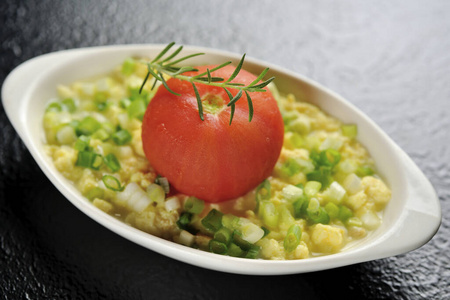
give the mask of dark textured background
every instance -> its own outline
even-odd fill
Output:
[[[1,84],[12,69],[26,60],[41,54],[70,48],[114,44],[175,42],[223,49],[241,53],[276,64],[305,75],[336,91],[360,108],[384,129],[413,159],[429,178],[436,189],[442,205],[443,223],[436,236],[427,244],[419,249],[403,255],[331,270],[306,274],[272,277],[240,276],[202,269],[170,259],[136,245],[106,230],[73,207],[50,183],[39,169],[9,123],[2,107],[0,111],[0,299],[265,299],[329,299],[337,295],[350,299],[450,299],[450,102],[450,1],[276,1],[168,1],[26,1],[2,0],[0,4],[0,80]]]

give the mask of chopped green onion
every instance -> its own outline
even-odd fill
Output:
[[[270,230],[263,226],[261,226],[262,230],[263,228],[264,234],[262,238],[266,237],[270,232]]]
[[[253,246],[253,244],[243,239],[242,235],[238,230],[234,230],[232,236],[233,243],[234,243],[239,246],[242,250],[247,251]]]
[[[155,183],[159,185],[163,188],[165,193],[168,194],[169,194],[170,190],[170,185],[168,179],[165,177],[158,177],[155,179]]]
[[[199,214],[203,211],[204,207],[204,201],[192,196],[187,199],[186,200],[184,204],[184,210],[191,213],[195,214]]]
[[[282,190],[282,194],[283,198],[292,203],[294,202],[303,196],[303,189],[300,188],[293,185],[286,185]]]
[[[302,232],[300,226],[297,224],[292,224],[288,230],[283,243],[285,250],[289,252],[295,250],[300,243]]]
[[[201,222],[204,227],[208,230],[212,232],[216,232],[218,230],[222,227],[222,219],[223,213],[215,209],[212,209],[208,214],[208,215],[203,218]]]
[[[147,107],[144,99],[135,99],[137,100],[131,102],[130,105],[127,106],[127,112],[130,119],[135,118],[142,120],[144,116]]]
[[[128,58],[123,62],[122,66],[121,71],[124,75],[128,76],[134,73],[134,72],[136,68],[136,61],[132,58]]]
[[[362,167],[358,167],[356,171],[356,174],[361,177],[373,175],[374,174],[374,170],[371,167],[367,166],[360,166]]]
[[[127,98],[123,98],[125,99],[121,99],[119,103],[121,105],[119,106],[125,109],[131,104],[131,100]]]
[[[98,169],[101,165],[102,160],[100,155],[93,152],[87,151],[79,151],[77,160],[75,164],[77,166],[88,168]]]
[[[260,253],[261,247],[252,244],[250,248],[247,251],[245,258],[254,259],[258,258],[258,257]]]
[[[177,222],[176,223],[180,229],[183,229],[188,231],[190,230],[187,230],[188,226],[191,222],[192,218],[192,214],[187,212],[183,212],[180,216]]]
[[[226,244],[223,243],[215,240],[211,240],[209,243],[209,248],[210,252],[218,254],[226,254],[228,249]]]
[[[269,180],[267,179],[266,179],[257,187],[256,192],[256,200],[258,201],[262,200],[266,200],[270,199],[271,193],[271,185]]]
[[[221,228],[215,232],[214,236],[214,240],[221,242],[227,245],[230,243],[232,236],[232,232],[228,228],[224,227]]]
[[[58,112],[62,111],[62,107],[60,103],[56,102],[51,102],[53,103],[49,103],[46,108],[46,112]]]
[[[104,175],[102,178],[102,180],[106,187],[111,190],[115,191],[119,191],[119,192],[124,190],[124,186],[122,186],[119,180],[115,177],[111,175]]]
[[[260,203],[260,208],[262,215],[263,222],[270,228],[276,228],[278,225],[279,217],[279,213],[275,206],[272,202],[267,201],[263,201],[265,202]]]
[[[227,228],[233,230],[238,228],[239,226],[240,218],[231,214],[225,214],[222,218],[222,225]]]
[[[307,198],[306,195],[303,195],[302,197],[296,200],[293,204],[294,218],[299,219],[297,218],[301,218],[305,215],[308,204],[309,203]]]
[[[330,183],[332,180],[330,167],[325,166],[321,166],[317,169],[307,174],[307,180],[310,181],[316,181],[321,183],[323,187],[327,187]]]
[[[363,226],[363,222],[357,217],[351,217],[347,220],[346,225],[349,226],[361,227]]]
[[[346,222],[347,220],[353,216],[353,212],[348,207],[344,206],[340,206],[338,217],[342,222]]]
[[[116,130],[116,127],[110,122],[102,122],[101,124],[101,128],[106,131],[109,135],[113,134]]]
[[[318,181],[308,181],[305,185],[304,192],[306,196],[310,198],[313,197],[320,191],[322,187],[322,183]]]
[[[325,150],[320,153],[320,161],[321,165],[332,167],[339,163],[341,157],[340,152],[334,149],[330,148]]]
[[[228,245],[228,250],[227,254],[230,256],[235,257],[242,257],[244,255],[244,251],[237,245],[234,243],[230,243],[229,247]]]
[[[87,192],[86,197],[87,198],[92,201],[93,200],[96,198],[103,198],[104,196],[104,190],[102,188],[98,187],[94,187]]]
[[[127,130],[123,129],[116,132],[111,136],[113,141],[118,145],[124,145],[131,141],[132,137],[131,135]]]
[[[95,139],[101,140],[102,141],[106,141],[110,136],[106,130],[102,128],[100,128],[92,134],[92,138]]]
[[[77,128],[77,134],[78,136],[83,135],[91,135],[101,127],[101,124],[94,118],[90,116],[88,116],[81,120]]]
[[[90,149],[89,143],[90,145],[90,139],[88,136],[82,135],[81,136],[80,135],[75,143],[74,148],[79,151],[86,151]]]
[[[121,166],[117,158],[113,153],[110,153],[104,157],[104,161],[106,165],[112,172],[116,172],[120,170],[121,168]]]
[[[324,207],[331,219],[332,218],[337,218],[339,215],[339,210],[340,210],[338,206],[334,203],[332,202],[330,202],[326,204],[325,207]]]
[[[343,135],[348,137],[351,138],[356,138],[358,131],[357,125],[353,124],[346,124],[341,126],[341,131]]]
[[[316,198],[312,198],[309,202],[306,212],[309,221],[316,224],[317,223],[328,224],[330,220],[330,218],[326,210],[322,207],[321,207],[319,202]]]
[[[70,98],[66,98],[61,101],[63,105],[67,110],[67,111],[71,112],[71,113],[76,111],[77,107],[75,102],[74,99]]]

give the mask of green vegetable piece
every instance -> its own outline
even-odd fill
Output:
[[[330,220],[329,216],[325,209],[326,208],[321,207],[319,202],[316,198],[312,198],[309,202],[307,209],[306,208],[307,219],[311,222],[315,224],[317,223],[328,224]]]
[[[227,228],[231,230],[237,229],[239,226],[239,224],[240,218],[231,214],[225,214],[222,218],[222,225]]]
[[[145,100],[143,99],[135,99],[137,100],[131,102],[127,107],[127,112],[130,119],[135,118],[141,120],[143,119],[147,106]]]
[[[121,185],[120,181],[115,177],[111,175],[104,175],[102,178],[102,180],[106,187],[111,190],[116,191],[123,191],[125,187]]]
[[[261,209],[262,218],[265,225],[266,225],[270,228],[276,228],[278,225],[279,217],[279,213],[275,206],[272,202],[268,201],[263,201],[265,202],[260,203]]]
[[[322,183],[318,181],[310,180],[312,181],[308,181],[305,185],[304,190],[305,195],[309,198],[313,197],[320,191],[322,187]]]
[[[102,140],[100,141],[105,141],[109,139],[110,135],[105,129],[101,128],[100,128],[92,134],[92,138],[95,139]]]
[[[79,151],[88,151],[90,148],[89,143],[90,145],[90,139],[88,136],[82,135],[81,136],[80,135],[75,143],[74,148]]]
[[[101,127],[101,124],[94,118],[90,116],[88,116],[81,120],[76,130],[78,136],[83,135],[91,135]]]
[[[192,196],[187,199],[186,200],[184,204],[184,210],[191,213],[195,214],[199,214],[203,211],[204,207],[204,201],[197,198],[193,196]]]
[[[217,241],[213,239],[209,243],[209,248],[210,252],[218,254],[222,254],[222,255],[226,254],[228,249],[227,245],[221,242]]]
[[[227,245],[231,242],[232,234],[231,230],[225,227],[223,227],[216,231],[214,235],[214,239]]]
[[[354,138],[356,138],[358,132],[358,128],[357,125],[353,124],[346,124],[341,126],[341,131],[343,135],[353,139]]]
[[[310,181],[316,181],[321,183],[322,184],[322,188],[327,188],[332,181],[331,170],[331,168],[327,166],[321,166],[317,169],[307,174],[307,180]]]
[[[115,144],[120,145],[124,145],[131,141],[132,137],[130,133],[127,130],[123,129],[114,133],[111,137]]]
[[[242,233],[237,230],[234,230],[232,236],[232,242],[239,246],[242,250],[247,251],[251,249],[253,245],[253,244],[247,241],[242,238]]]
[[[360,176],[358,177],[370,176],[374,174],[375,173],[373,169],[371,167],[367,166],[360,166],[362,167],[358,167],[356,171],[356,175]]]
[[[330,148],[325,150],[320,153],[320,164],[324,166],[334,167],[335,165],[339,163],[341,156],[339,152],[339,151]]]
[[[245,258],[251,259],[255,259],[259,257],[260,253],[261,247],[260,247],[256,245],[251,244],[251,246],[247,251]]]
[[[300,244],[302,232],[300,226],[297,224],[293,224],[289,228],[285,237],[284,242],[283,244],[286,251],[290,252],[296,249],[299,244]]]
[[[188,212],[182,212],[180,216],[176,223],[179,228],[185,230],[190,231],[186,229],[189,227],[188,226],[191,222],[192,218],[192,214]]]
[[[46,112],[60,112],[62,111],[62,107],[60,103],[56,102],[51,102],[53,103],[49,103],[46,108]]]
[[[228,255],[234,257],[242,257],[245,253],[239,246],[234,243],[230,243],[230,245],[228,247]]]
[[[340,206],[339,211],[338,219],[342,221],[342,222],[346,222],[347,220],[353,216],[353,214],[352,210],[345,206]]]
[[[128,58],[123,62],[122,66],[121,71],[123,75],[128,76],[134,73],[136,68],[136,61],[132,58]]]
[[[202,224],[208,231],[215,232],[222,228],[222,219],[223,213],[215,209],[212,209],[201,221]]]
[[[334,203],[332,202],[330,202],[326,204],[324,208],[330,217],[331,218],[337,218],[339,215],[340,208]]]
[[[102,188],[98,187],[93,187],[95,188],[90,189],[85,196],[91,201],[95,199],[96,198],[100,198],[100,199],[104,197],[104,190]]]
[[[297,218],[301,218],[305,216],[307,206],[309,202],[306,196],[304,194],[302,197],[296,200],[293,204],[294,218],[299,219]]]
[[[104,158],[104,162],[109,169],[113,172],[116,172],[120,170],[121,168],[120,162],[119,162],[117,158],[113,153],[108,153]]]
[[[99,157],[101,161],[101,157],[100,155],[93,152],[87,151],[79,151],[78,154],[77,160],[75,164],[77,166],[96,169],[102,164],[98,162]]]
[[[68,111],[71,113],[75,112],[77,108],[76,104],[74,100],[75,99],[70,98],[66,98],[61,101],[62,104],[66,109]]]

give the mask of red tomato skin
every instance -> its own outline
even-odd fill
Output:
[[[248,106],[245,94],[237,101],[232,124],[229,126],[230,108],[226,107],[217,114],[204,113],[204,122],[200,119],[194,90],[191,83],[171,78],[167,83],[170,88],[182,96],[174,95],[161,86],[150,103],[143,119],[142,132],[143,147],[147,158],[157,173],[167,178],[173,187],[181,193],[194,196],[209,202],[220,202],[241,196],[248,192],[270,175],[281,151],[284,133],[283,121],[276,101],[270,91],[250,93],[254,109],[253,120],[249,122]],[[226,103],[230,101],[224,89],[200,84],[195,84],[201,97],[208,93],[221,96]],[[257,77],[242,69],[233,81],[249,84]],[[231,66],[213,72],[213,76],[229,78],[234,70]],[[200,73],[215,66],[203,66],[198,68]],[[231,94],[236,95],[238,91],[230,88]]]

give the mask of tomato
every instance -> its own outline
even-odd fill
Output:
[[[167,81],[167,85],[180,96],[174,95],[161,86],[149,104],[143,119],[142,132],[143,148],[148,160],[157,173],[167,178],[173,187],[181,193],[194,196],[209,202],[220,202],[238,197],[248,192],[270,175],[281,151],[284,133],[283,121],[276,101],[270,91],[250,93],[254,109],[253,119],[249,123],[249,109],[245,94],[236,102],[234,117],[229,125],[231,109],[225,105],[229,102],[229,98],[223,88],[200,84],[196,84],[204,109],[204,121],[200,120],[195,92],[190,82],[172,78]],[[233,81],[247,85],[256,79],[254,75],[242,69]],[[215,76],[228,79],[235,69],[231,65],[211,73]],[[215,66],[202,66],[197,68],[201,73]],[[237,94],[238,89],[229,89],[233,96]],[[191,76],[198,73],[185,73]]]

